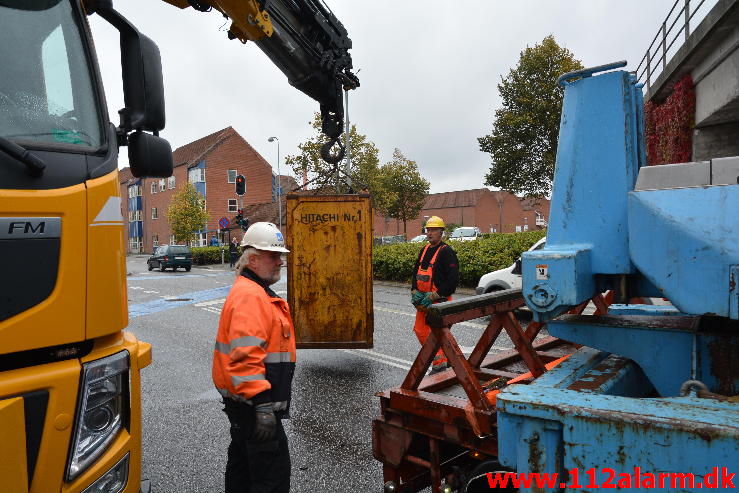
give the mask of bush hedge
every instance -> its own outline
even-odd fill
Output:
[[[460,286],[475,287],[483,274],[506,267],[510,266],[518,256],[532,246],[536,241],[545,236],[545,230],[538,230],[519,233],[503,234],[495,234],[472,241],[449,241],[450,246],[456,251],[460,266]],[[404,282],[410,283],[414,264],[420,250],[425,246],[425,242],[419,243],[405,243],[373,247],[373,271],[376,279]]]
[[[221,249],[225,247],[224,258],[226,264],[230,262],[228,247],[228,244],[224,247],[215,246],[211,247],[195,247],[191,248],[193,259],[193,264],[197,265],[216,264],[221,264]]]

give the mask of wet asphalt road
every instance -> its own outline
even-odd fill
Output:
[[[145,257],[129,257],[127,263],[130,322],[128,330],[153,345],[153,363],[143,371],[143,475],[151,480],[154,492],[222,492],[227,447],[229,442],[228,423],[211,380],[212,347],[221,307],[234,277],[232,271],[193,267],[191,272],[147,272]],[[382,492],[382,470],[371,451],[371,420],[379,414],[379,401],[374,393],[400,384],[417,353],[419,346],[412,329],[415,314],[409,302],[408,287],[376,282],[374,289],[375,326],[374,331],[375,348],[368,350],[299,350],[293,388],[292,419],[284,421],[292,456],[292,491],[318,493],[348,492],[377,493]],[[485,326],[483,320],[454,326],[453,331],[463,351],[469,352]],[[286,297],[286,276],[283,271],[282,280],[272,287],[280,295]],[[511,341],[502,335],[494,348],[511,348]]]

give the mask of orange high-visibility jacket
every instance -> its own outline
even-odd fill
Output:
[[[215,345],[212,374],[215,386],[224,397],[251,404],[274,403],[274,408],[278,415],[286,415],[289,408],[292,378],[294,373],[296,357],[294,329],[287,302],[278,296],[267,286],[261,285],[251,271],[247,270],[234,283],[222,309]]]

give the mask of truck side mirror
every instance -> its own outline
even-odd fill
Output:
[[[168,141],[162,138],[140,131],[136,131],[129,136],[128,154],[131,171],[134,177],[149,177],[164,178],[172,175],[173,167],[173,160],[171,147]]]
[[[514,262],[514,267],[511,273],[513,274],[520,275],[522,274],[522,261],[520,257]]]
[[[165,109],[161,59],[158,47],[152,40],[138,31],[136,27],[112,7],[112,1],[106,0],[91,1],[90,9],[97,13],[117,29],[120,33],[121,61],[125,108],[119,111],[121,118],[121,130],[127,133],[133,130],[144,130],[156,133],[165,127]]]

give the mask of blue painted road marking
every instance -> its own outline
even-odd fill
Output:
[[[226,286],[217,288],[174,296],[171,298],[184,299],[188,299],[188,301],[168,301],[165,299],[158,299],[129,306],[129,318],[134,318],[139,316],[146,315],[200,302],[218,298],[225,298],[228,294],[230,290],[230,286]]]
[[[129,305],[129,318],[134,318],[139,316],[146,315],[184,306],[217,298],[224,298],[228,295],[231,285],[207,290],[193,292],[169,297],[177,299],[187,299],[187,301],[168,301],[165,298],[153,300],[133,305]],[[282,280],[271,287],[277,289],[286,285],[285,281]]]

